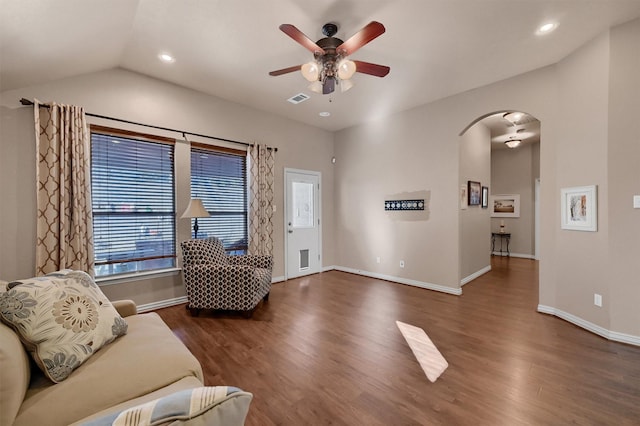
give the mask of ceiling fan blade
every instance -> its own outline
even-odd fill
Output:
[[[356,72],[367,74],[379,77],[383,77],[387,75],[390,71],[390,67],[371,63],[360,61],[355,60],[353,61],[356,65]]]
[[[301,65],[296,65],[298,66],[294,66],[282,69],[269,72],[269,75],[273,76],[277,76],[297,71],[300,71],[301,67]]]
[[[362,29],[340,45],[336,50],[345,56],[349,56],[351,55],[362,47],[385,32],[385,28],[384,25],[376,21],[372,21]]]
[[[325,54],[325,51],[303,33],[299,30],[293,25],[289,24],[283,24],[278,28],[286,34],[301,45],[310,51],[315,54],[318,52],[321,54]]]

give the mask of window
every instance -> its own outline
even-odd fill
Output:
[[[142,135],[95,126],[91,126],[91,150],[92,198],[96,277],[174,267],[176,254],[175,249],[174,152],[173,140]]]
[[[203,146],[192,144],[191,153],[191,198],[201,198],[205,209],[210,213],[211,217],[198,219],[198,238],[204,238],[214,236],[221,240],[226,250],[232,254],[241,254],[246,253],[248,248],[247,219],[247,194],[246,153],[242,151],[228,150],[217,150]]]

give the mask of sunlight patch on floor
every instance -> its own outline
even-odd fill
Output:
[[[423,329],[396,320],[397,326],[414,354],[427,377],[431,382],[435,382],[438,378],[448,367],[448,363],[424,331]]]

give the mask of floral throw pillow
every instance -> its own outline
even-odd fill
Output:
[[[47,276],[33,278],[9,283],[7,290],[0,294],[0,319],[15,330],[37,364],[49,379],[56,383],[63,381],[79,366],[100,348],[127,332],[127,324],[88,274],[81,271],[64,270]]]

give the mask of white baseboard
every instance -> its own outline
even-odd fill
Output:
[[[491,271],[491,265],[488,265],[480,270],[462,279],[460,283],[461,285],[462,286],[479,277],[482,275]]]
[[[539,312],[556,316],[575,325],[585,329],[593,333],[610,340],[637,346],[640,346],[640,337],[608,330],[602,327],[585,320],[574,315],[558,309],[544,305],[538,305],[537,310]]]
[[[272,277],[272,283],[276,283],[285,281],[285,277],[283,276],[279,276],[277,277]]]
[[[512,253],[511,253],[509,257],[520,258],[530,259],[535,260],[535,255],[528,254]],[[499,251],[495,251],[491,253],[493,254],[492,255],[500,257],[508,257],[506,253],[503,252],[502,255]]]
[[[512,252],[511,257],[522,258],[528,259],[535,260],[535,255],[527,254],[513,253]]]
[[[189,302],[186,295],[181,297],[175,298],[149,303],[147,304],[137,305],[137,312],[142,313],[152,311],[158,309],[164,308],[181,304]]]
[[[335,265],[329,265],[331,266],[326,266],[322,267],[321,271],[324,272],[325,272],[337,269]]]
[[[340,271],[384,280],[413,286],[441,292],[456,295],[462,295],[462,288],[453,288],[431,283],[397,277],[366,271],[355,269],[339,266],[335,266],[334,269]]]

